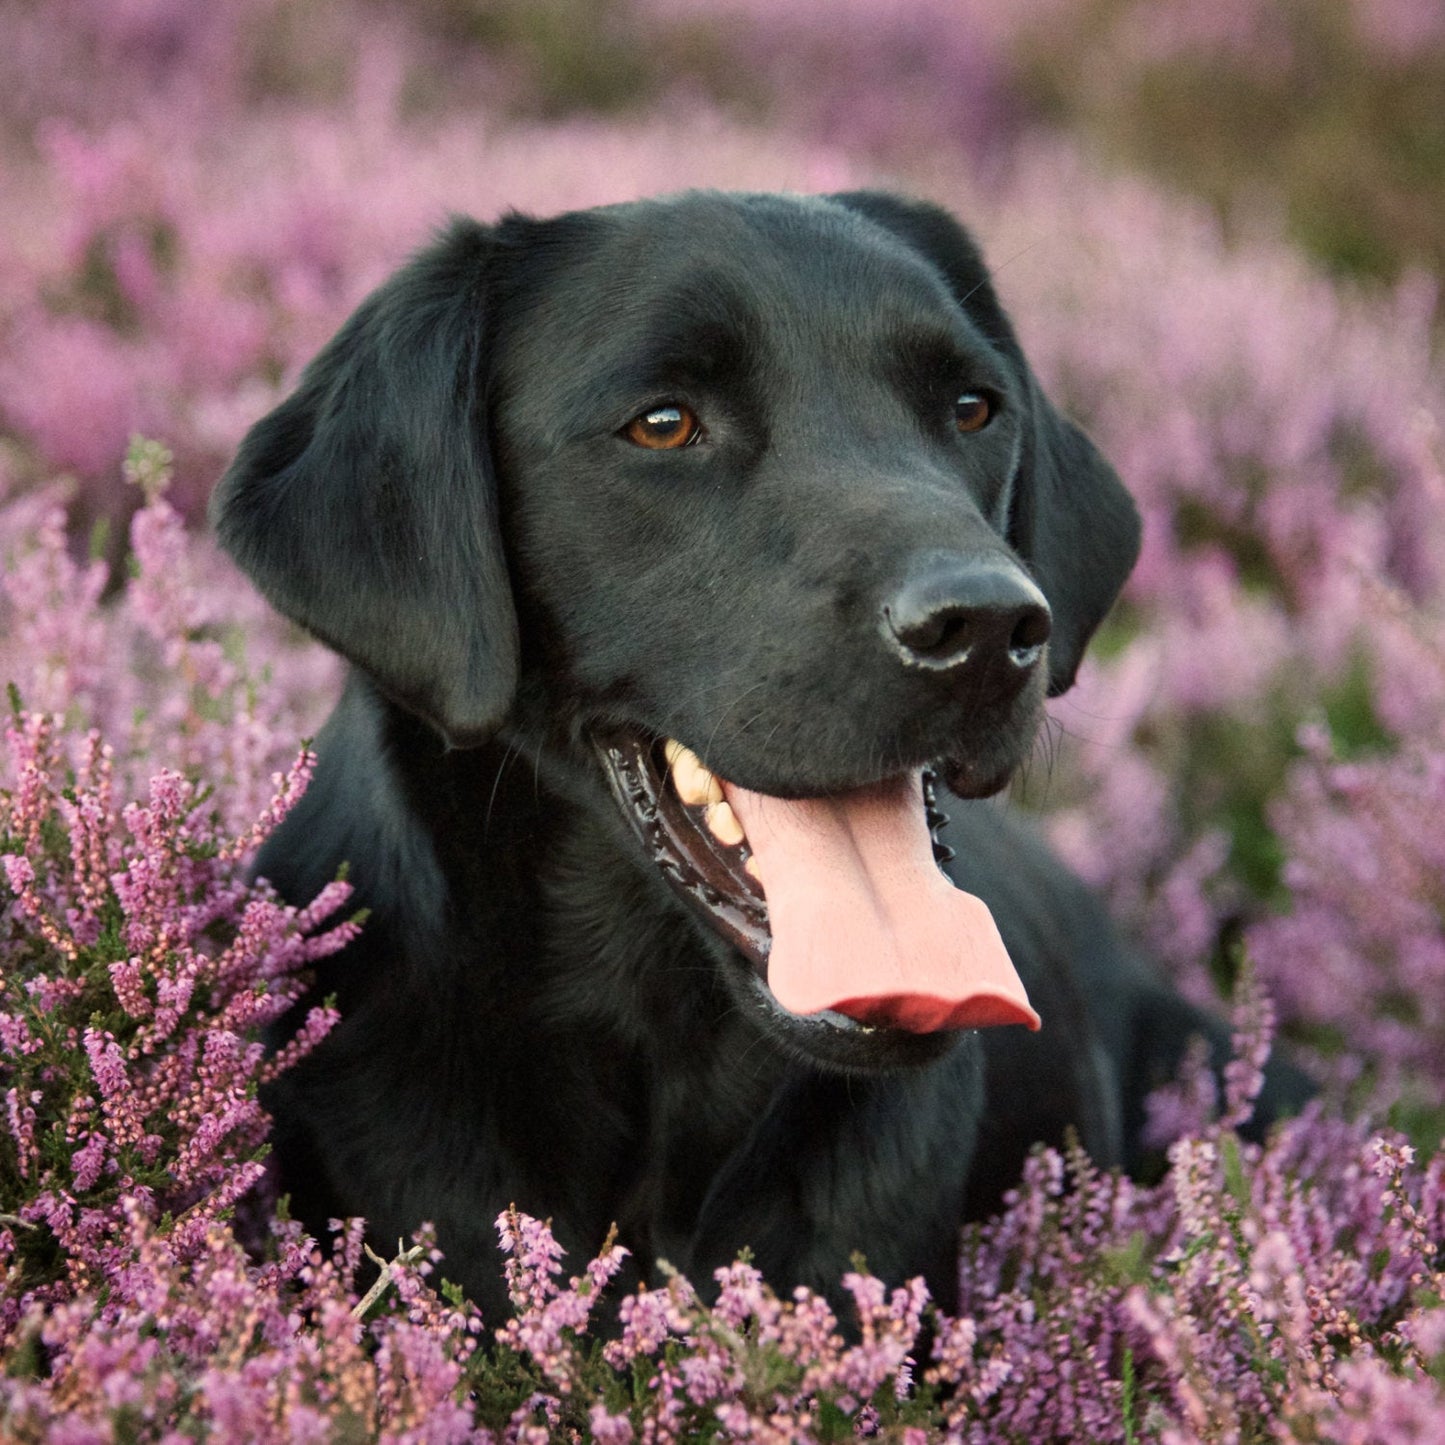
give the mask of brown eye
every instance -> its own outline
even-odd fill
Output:
[[[653,450],[676,449],[692,444],[701,433],[701,426],[694,411],[682,405],[669,404],[655,408],[632,419],[623,429],[622,435],[635,445]]]
[[[985,428],[992,416],[992,406],[988,398],[981,394],[971,392],[960,395],[955,402],[955,426],[960,433],[973,433]]]

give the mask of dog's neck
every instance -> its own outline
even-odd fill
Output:
[[[633,1169],[616,1207],[619,1227],[631,1246],[688,1268],[695,1253],[698,1230],[718,1182],[746,1158],[771,1109],[805,1071],[781,1055],[762,1030],[744,1016],[720,981],[720,967],[747,967],[741,959],[723,957],[727,950],[627,848],[628,840],[611,815],[612,800],[598,791],[598,812],[555,794],[546,800],[558,826],[537,862],[538,899],[549,930],[540,943],[548,966],[534,983],[533,1006],[578,1040],[578,1047],[613,1084],[606,1097],[626,1119]]]
[[[426,896],[431,917],[449,920],[447,950],[466,949],[461,969],[442,972],[466,978],[465,997],[438,1004],[427,998],[428,943],[423,939],[388,940],[322,969],[324,989],[347,994],[345,970],[405,967],[411,976],[402,994],[388,992],[408,1016],[461,1006],[476,1023],[479,1067],[494,1059],[497,1076],[487,1090],[500,1106],[490,1126],[506,1135],[510,1116],[536,1130],[548,1103],[531,1097],[505,1102],[519,1078],[509,1064],[517,1038],[487,1039],[493,1017],[557,1053],[551,1066],[586,1085],[599,1108],[585,1118],[548,1118],[548,1149],[513,1140],[516,1155],[535,1155],[542,1171],[561,1176],[557,1161],[579,1151],[611,1157],[618,1190],[611,1208],[631,1247],[686,1266],[716,1181],[739,1168],[774,1103],[808,1072],[787,1058],[743,1015],[720,982],[719,966],[742,967],[630,849],[630,839],[601,778],[557,771],[559,751],[512,730],[473,750],[448,750],[425,724],[381,697],[365,679],[355,675],[327,733],[318,741],[317,818],[297,818],[297,825],[326,834],[327,798],[349,797],[352,817],[362,788],[374,817],[364,856],[370,873],[354,872],[361,906],[375,906],[379,919],[398,914],[390,891],[403,888]],[[396,853],[386,818],[399,806],[424,823],[428,849],[420,855],[412,831],[406,858]],[[347,775],[348,758],[383,756],[385,776],[362,779]],[[360,727],[375,733],[376,750],[342,746],[342,735]]]

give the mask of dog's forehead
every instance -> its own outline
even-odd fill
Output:
[[[519,247],[521,284],[513,289],[514,338],[522,357],[555,357],[560,347],[603,364],[624,353],[739,340],[754,348],[787,337],[829,347],[837,357],[874,351],[879,337],[928,331],[966,345],[973,327],[936,267],[912,246],[862,215],[824,197],[696,193],[676,198],[619,205],[534,223]]]
[[[695,288],[700,281],[730,285],[738,294],[754,294],[766,305],[790,300],[800,308],[836,303],[847,297],[871,296],[874,300],[933,309],[950,304],[942,277],[915,249],[864,216],[824,197],[704,193],[621,208],[612,216],[611,234],[599,248],[597,262],[640,291],[676,292]]]

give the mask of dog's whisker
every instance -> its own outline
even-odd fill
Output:
[[[512,739],[505,745],[501,758],[497,764],[484,813],[483,828],[484,835],[490,828],[493,811],[507,766],[512,759],[520,756],[520,743]]]
[[[705,745],[704,753],[709,752],[714,748],[719,734],[725,725],[729,715],[738,708],[748,696],[766,687],[766,681],[759,680],[746,688],[734,698],[723,710],[715,721]],[[759,712],[755,717],[763,715]]]

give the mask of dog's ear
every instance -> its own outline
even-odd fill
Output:
[[[363,303],[303,374],[295,393],[251,429],[212,498],[211,517],[220,539],[274,605],[370,675],[387,695],[432,723],[453,746],[471,746],[490,736],[509,708],[517,677],[517,628],[501,541],[485,414],[488,271],[495,244],[491,231],[461,219]]]
[[[958,303],[1013,366],[1019,378],[1028,411],[1021,461],[1012,492],[1008,540],[1033,573],[1049,601],[1055,619],[1050,646],[1050,695],[1059,695],[1072,685],[1087,642],[1115,600],[1137,558],[1140,535],[1138,512],[1114,471],[1081,430],[1058,413],[1035,380],[1012,327],[999,302],[978,247],[959,223],[939,207],[878,192],[844,192],[832,198],[885,228],[919,252],[940,271]]]
[[[1137,509],[1112,468],[1080,428],[1059,414],[1030,376],[1034,417],[1011,500],[1009,541],[1027,563],[1050,601],[1054,617],[1049,647],[1049,694],[1055,697],[1071,687],[1090,638],[1115,601],[1138,557],[1141,527]]]

